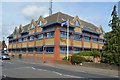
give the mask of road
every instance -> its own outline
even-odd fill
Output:
[[[4,60],[2,63],[2,75],[4,76],[4,80],[8,80],[7,78],[9,78],[9,79],[10,80],[10,78],[20,78],[24,78],[24,80],[30,80],[34,79],[33,80],[41,78],[79,78],[84,79],[84,78],[88,79],[93,78],[110,78],[114,80],[116,79],[117,80],[116,77],[118,76],[110,74],[94,72],[85,70],[77,70],[77,68],[74,68],[74,66],[62,65],[63,66],[56,65],[52,65],[49,63],[38,63],[40,64],[30,61],[21,60],[17,59],[12,59],[14,60]],[[23,79],[19,79],[21,80]],[[12,80],[14,79],[11,79]]]

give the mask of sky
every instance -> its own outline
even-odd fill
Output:
[[[19,25],[22,24],[24,26],[26,24],[30,23],[32,19],[37,20],[41,14],[44,17],[48,16],[49,12],[48,7],[49,9],[49,2],[31,2],[31,0],[30,1],[22,2],[17,0],[17,2],[14,0],[6,2],[7,1],[3,0],[4,1],[0,2],[0,20],[0,34],[3,34],[0,36],[0,40],[2,40],[4,36],[6,42],[7,44],[7,36],[9,36],[13,31],[15,27],[18,27],[19,29]],[[84,2],[79,2],[76,0],[76,2],[53,2],[53,14],[57,12],[62,12],[70,15],[76,17],[74,16],[78,15],[80,19],[84,20],[93,24],[99,27],[101,25],[102,25],[105,32],[111,31],[111,29],[108,25],[108,24],[111,19],[111,15],[113,8],[113,6],[118,4],[116,0],[116,2]]]

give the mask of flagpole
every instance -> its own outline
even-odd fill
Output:
[[[67,61],[69,57],[69,19],[67,19]]]

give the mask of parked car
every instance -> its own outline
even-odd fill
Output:
[[[2,53],[1,55],[0,53],[0,58],[2,58],[2,60],[10,60],[10,56],[8,54],[4,53]]]

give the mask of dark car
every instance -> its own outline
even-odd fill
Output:
[[[10,56],[8,54],[2,53],[1,55],[0,53],[0,58],[3,60],[10,60]]]

